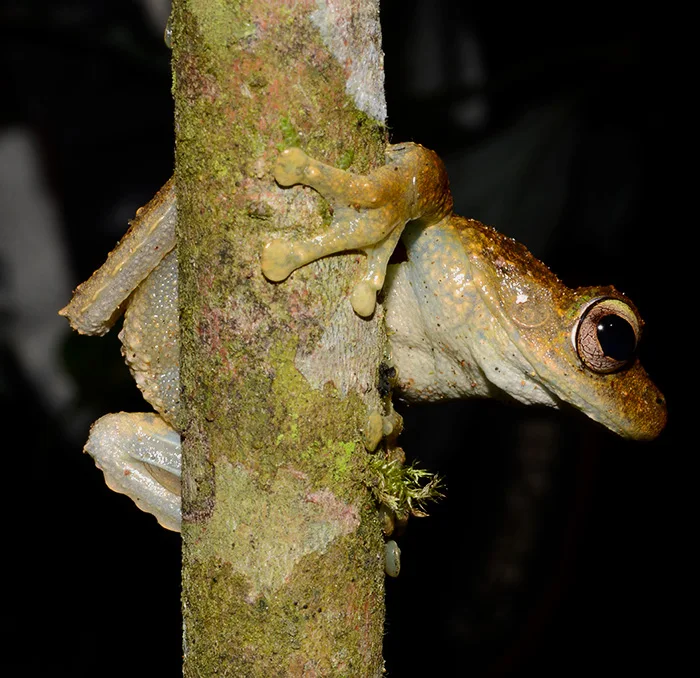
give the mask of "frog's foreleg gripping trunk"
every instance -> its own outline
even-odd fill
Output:
[[[314,159],[298,148],[288,149],[281,154],[274,171],[277,182],[282,186],[307,185],[318,191],[333,207],[333,220],[327,232],[306,240],[292,241],[277,239],[267,244],[263,252],[261,264],[264,275],[271,281],[282,281],[298,268],[327,255],[349,250],[361,250],[367,255],[367,269],[362,279],[355,287],[351,299],[354,310],[362,317],[370,316],[375,308],[376,294],[383,286],[389,259],[408,221],[418,219],[428,224],[438,222],[451,212],[452,200],[444,166],[434,153],[417,144],[399,144],[387,148],[387,165],[378,168],[368,175],[358,175],[332,167]]]

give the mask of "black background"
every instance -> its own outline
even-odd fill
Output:
[[[674,154],[686,137],[678,112],[675,62],[658,16],[562,9],[545,13],[444,0],[440,2],[384,2],[382,10],[389,123],[394,141],[414,140],[436,149],[448,163],[458,212],[488,222],[524,242],[568,284],[613,284],[636,301],[647,323],[642,351],[644,364],[669,401],[670,424],[658,440],[645,445],[620,441],[576,413],[523,410],[490,401],[399,409],[407,421],[402,443],[408,455],[445,476],[449,493],[427,519],[413,520],[399,541],[403,552],[402,576],[387,583],[388,620],[385,653],[389,675],[576,675],[604,669],[625,674],[642,670],[673,675],[685,637],[679,613],[690,593],[680,554],[685,540],[679,479],[688,474],[681,433],[679,370],[690,384],[692,334],[676,300],[684,297],[679,270],[692,268]],[[145,409],[120,357],[116,332],[101,340],[67,334],[59,356],[78,386],[79,399],[67,410],[52,410],[2,334],[0,387],[6,444],[5,577],[11,638],[3,663],[20,675],[175,675],[180,671],[179,538],[106,488],[91,460],[81,452],[89,421],[104,413]],[[21,127],[39,139],[40,161],[58,211],[75,284],[89,276],[124,231],[127,220],[171,174],[173,141],[168,50],[138,3],[122,0],[34,2],[4,2],[0,15],[0,61],[3,77],[0,130]],[[477,48],[478,76],[466,78],[458,56],[465,43]],[[3,306],[2,321],[9,328],[17,309]]]

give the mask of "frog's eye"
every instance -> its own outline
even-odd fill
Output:
[[[575,346],[579,357],[586,367],[596,373],[610,373],[625,367],[634,357],[641,331],[640,322],[634,310],[626,302],[616,299],[602,298],[592,302],[584,311],[575,330]]]

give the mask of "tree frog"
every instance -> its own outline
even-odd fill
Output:
[[[273,174],[280,186],[307,185],[318,191],[333,207],[333,221],[326,232],[305,241],[272,240],[261,253],[261,271],[270,281],[282,281],[298,268],[321,257],[346,250],[362,250],[366,255],[366,271],[355,287],[350,301],[360,317],[374,313],[377,293],[383,289],[390,354],[398,375],[398,394],[408,401],[432,401],[474,397],[501,397],[523,403],[558,407],[566,402],[624,438],[653,439],[665,427],[665,401],[640,364],[636,351],[643,323],[634,304],[612,287],[568,288],[521,244],[476,221],[455,215],[445,167],[436,154],[416,143],[389,145],[385,164],[365,177],[331,167],[294,148],[281,152]],[[175,428],[179,399],[177,281],[174,226],[177,212],[175,190],[172,180],[138,213],[129,231],[97,272],[77,289],[71,301],[61,312],[80,333],[104,334],[126,306],[121,338],[125,357],[140,389],[159,414],[109,414],[93,424],[85,450],[93,456],[112,489],[126,494],[168,529],[180,529],[180,440]],[[407,261],[389,267],[389,258],[402,235],[407,251]]]

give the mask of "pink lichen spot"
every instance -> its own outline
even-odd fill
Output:
[[[287,469],[291,476],[299,480],[308,481],[308,475],[300,470],[290,467]]]
[[[314,504],[323,509],[325,518],[343,526],[343,533],[347,534],[353,531],[359,526],[360,522],[359,516],[356,508],[352,505],[346,504],[338,499],[332,491],[326,489],[305,495],[307,501]]]

